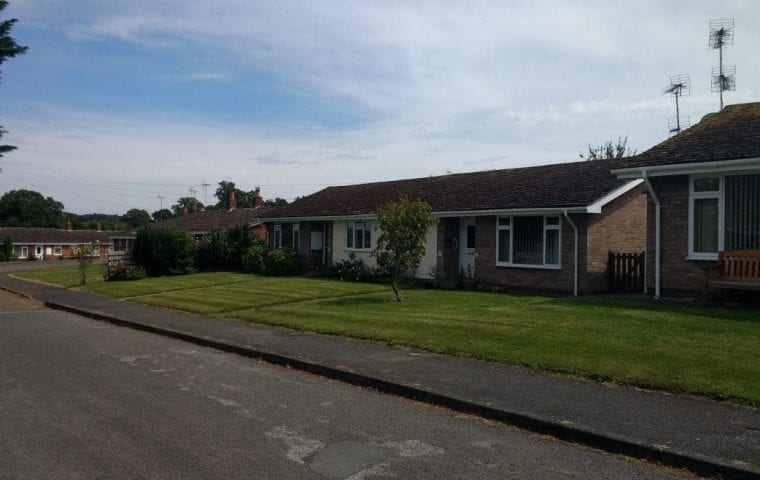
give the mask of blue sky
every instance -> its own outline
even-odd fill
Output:
[[[631,146],[642,151],[667,138],[668,118],[675,116],[672,98],[661,94],[670,75],[688,73],[692,81],[692,95],[681,100],[682,112],[693,123],[718,107],[718,95],[710,92],[710,69],[717,64],[717,54],[707,47],[709,19],[731,17],[736,21],[735,43],[725,52],[726,64],[737,66],[736,91],[725,94],[727,104],[760,100],[760,57],[753,51],[760,43],[760,1],[483,1],[479,2],[409,1],[350,2],[346,1],[158,0],[12,0],[2,18],[19,18],[12,35],[30,51],[3,64],[0,92],[0,123],[10,132],[3,140],[20,148],[0,161],[0,193],[17,188],[33,189],[64,203],[67,211],[121,213],[132,207],[153,211],[170,205],[194,188],[199,200],[211,199],[217,182],[230,179],[246,191],[260,185],[265,198],[294,198],[333,185],[572,161],[589,145],[627,135]],[[206,197],[201,183],[211,184]]]

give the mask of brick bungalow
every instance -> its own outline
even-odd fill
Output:
[[[469,173],[327,188],[290,204],[265,213],[263,217],[271,246],[292,248],[301,254],[306,268],[318,268],[355,255],[371,267],[375,263],[371,253],[379,233],[374,212],[381,206],[402,196],[423,200],[430,204],[440,222],[427,233],[426,253],[415,273],[419,278],[429,278],[435,270],[448,279],[464,274],[483,284],[511,289],[541,290],[579,293],[605,290],[608,251],[642,252],[645,248],[646,202],[641,179],[622,180],[609,173],[618,163],[611,161],[593,161]]]
[[[151,228],[160,229],[180,229],[188,231],[198,240],[202,239],[214,230],[231,228],[240,225],[247,225],[255,235],[266,241],[266,232],[259,218],[267,211],[269,207],[263,207],[259,188],[255,188],[254,208],[238,208],[234,193],[231,192],[229,202],[230,210],[206,210],[192,213],[184,212],[179,216],[157,222],[150,225]]]
[[[100,244],[100,252],[92,252],[101,258],[105,258],[113,249],[112,235],[117,235],[117,232],[110,232],[97,230],[77,230],[46,228],[2,227],[0,231],[0,243],[10,236],[14,246],[14,256],[20,259],[26,259],[32,257],[39,260],[52,260],[69,258],[73,256],[78,246],[95,242]]]
[[[613,171],[622,180],[643,180],[649,194],[648,209],[648,283],[654,286],[656,295],[695,296],[704,283],[704,267],[715,266],[720,250],[760,250],[760,102],[727,106],[718,113],[706,115],[699,123],[616,167]]]

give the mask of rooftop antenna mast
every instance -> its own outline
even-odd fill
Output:
[[[210,185],[210,184],[203,181],[200,186],[202,186],[204,190],[204,205],[208,205],[208,201],[207,190]]]
[[[688,96],[691,88],[690,79],[688,74],[670,76],[670,85],[664,89],[663,94],[670,94],[675,98],[676,114],[675,120],[672,118],[668,119],[669,133],[672,135],[676,135],[682,130],[681,125],[679,102],[679,97]]]
[[[719,67],[713,68],[711,72],[712,76],[711,89],[712,92],[719,92],[720,98],[720,110],[724,108],[723,95],[723,91],[731,91],[735,90],[735,78],[736,66],[723,66],[723,47],[733,45],[734,35],[734,18],[730,19],[710,19],[709,48],[719,50]]]

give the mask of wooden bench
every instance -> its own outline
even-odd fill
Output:
[[[741,250],[737,251],[723,251],[719,252],[719,258],[717,267],[705,270],[704,300],[707,301],[710,289],[715,289],[719,292],[723,289],[752,290],[756,290],[760,291],[760,250]],[[717,278],[710,278],[709,271],[717,269]]]

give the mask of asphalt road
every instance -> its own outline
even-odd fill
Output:
[[[0,479],[180,478],[311,479],[531,479],[600,478],[631,479],[684,478],[685,474],[532,434],[517,429],[232,355],[52,310],[0,290]]]

